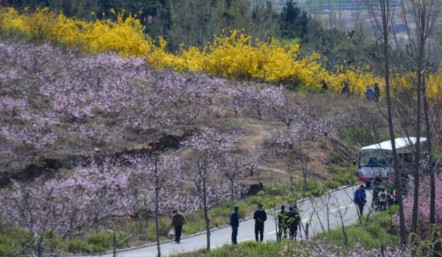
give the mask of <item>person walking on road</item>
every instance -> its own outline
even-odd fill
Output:
[[[176,210],[174,210],[173,213],[172,221],[171,226],[173,226],[175,230],[175,241],[176,243],[180,243],[180,241],[182,230],[182,226],[186,224],[186,220],[184,216]]]
[[[239,217],[238,213],[239,207],[234,207],[234,211],[231,213],[230,218],[230,224],[232,228],[232,234],[231,239],[233,244],[237,244],[237,239],[239,223]]]
[[[290,239],[295,240],[296,240],[298,226],[301,231],[301,226],[300,222],[301,220],[299,212],[296,205],[293,207],[289,207],[288,219],[287,224],[288,222],[289,231],[289,235]]]
[[[382,188],[379,194],[379,210],[381,211],[385,211],[387,207],[387,194],[384,188]]]
[[[363,214],[364,207],[367,201],[366,198],[366,194],[365,190],[364,185],[361,185],[355,192],[354,198],[354,202],[358,207],[359,211],[359,215],[362,216]]]
[[[262,204],[258,204],[258,210],[256,210],[253,217],[255,220],[255,238],[257,242],[258,240],[258,234],[260,234],[260,239],[259,241],[263,242],[264,232],[264,223],[267,219],[267,216]]]
[[[281,211],[279,212],[277,217],[278,219],[278,229],[277,238],[278,240],[282,238],[283,235],[285,239],[286,237],[287,239],[287,221],[288,217],[287,214],[289,214],[285,211],[285,207],[283,204],[281,207]]]

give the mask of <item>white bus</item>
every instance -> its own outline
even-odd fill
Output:
[[[358,175],[359,181],[366,183],[367,187],[369,187],[375,177],[379,174],[383,178],[388,178],[393,172],[393,166],[392,149],[391,140],[363,147],[359,152],[358,167]],[[401,168],[406,169],[407,163],[411,164],[412,158],[410,147],[417,143],[417,137],[405,137],[401,138],[395,138],[395,144],[400,162]],[[420,138],[420,142],[422,143],[426,142],[426,138]]]

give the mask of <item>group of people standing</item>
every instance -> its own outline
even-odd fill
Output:
[[[278,239],[282,238],[282,234],[287,239],[287,230],[289,232],[290,239],[296,239],[298,228],[300,228],[300,222],[301,220],[299,212],[296,206],[289,207],[289,212],[285,211],[285,206],[281,206],[281,211],[279,212],[277,217],[278,221],[278,228],[277,235]],[[255,221],[255,240],[258,242],[262,242],[264,239],[264,225],[267,219],[267,215],[264,209],[262,204],[258,204],[258,209],[254,212],[253,218]],[[234,210],[230,216],[230,224],[232,228],[232,243],[237,245],[237,241],[239,222],[238,207],[235,207]]]
[[[378,83],[374,83],[373,89],[370,85],[368,86],[367,87],[365,91],[366,98],[370,101],[375,101],[375,102],[379,101],[381,93],[380,90]],[[349,81],[344,81],[342,85],[341,94],[345,95],[349,95],[351,93]],[[322,90],[327,91],[328,89],[328,84],[323,79],[322,81]]]
[[[293,240],[296,240],[298,229],[301,230],[301,218],[298,210],[296,205],[289,207],[289,211],[287,212],[286,213],[285,206],[281,206],[281,210],[278,215],[278,229],[277,238],[281,240],[282,237],[287,238],[287,229],[289,233],[289,238]]]
[[[297,235],[298,227],[300,228],[300,214],[295,204],[293,207],[289,207],[289,212],[285,211],[285,206],[281,206],[281,210],[277,217],[278,221],[278,229],[277,233],[278,239],[282,238],[282,234],[287,239],[287,229],[289,232],[290,239],[295,239]],[[258,209],[254,213],[253,218],[255,221],[255,238],[258,243],[258,241],[262,242],[264,239],[264,225],[267,219],[267,213],[263,208],[263,204],[258,204]],[[182,227],[186,224],[186,220],[183,214],[174,209],[172,218],[171,227],[173,227],[175,239],[175,243],[180,243],[180,240],[182,232]],[[239,218],[239,207],[234,207],[234,211],[230,214],[230,225],[232,229],[232,233],[231,238],[233,244],[237,244],[238,228],[240,223]]]
[[[377,177],[373,183],[373,203],[372,207],[379,211],[383,211],[387,209],[388,204],[396,204],[396,194],[395,185],[393,184],[390,185],[390,190],[387,192],[386,188],[381,186],[381,182],[376,181],[381,177]],[[364,185],[360,185],[360,187],[355,191],[354,198],[354,202],[358,207],[359,215],[362,216],[364,212],[364,208],[367,202],[366,191]]]
[[[374,83],[374,87],[372,88],[370,85],[366,87],[365,94],[366,96],[369,101],[373,101],[377,102],[379,100],[380,96],[380,89],[377,83]]]
[[[255,237],[256,241],[263,241],[264,237],[264,224],[267,219],[267,215],[265,209],[264,211],[263,206],[262,204],[258,204],[258,208],[255,212],[253,218],[255,221]],[[239,223],[239,217],[238,210],[239,212],[239,207],[234,207],[234,211],[231,213],[230,218],[230,224],[232,228],[232,234],[231,239],[233,244],[238,244],[237,240]]]

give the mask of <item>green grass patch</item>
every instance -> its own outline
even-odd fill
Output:
[[[399,237],[394,231],[394,227],[392,227],[391,222],[390,213],[393,218],[397,211],[397,206],[395,206],[390,210],[371,215],[367,222],[366,216],[363,216],[360,223],[346,227],[348,242],[348,247],[352,248],[359,244],[366,249],[370,249],[383,246],[393,245],[399,242]],[[341,246],[345,246],[345,238],[342,229],[338,229],[322,233],[316,236],[317,239],[324,240],[326,243]]]
[[[342,186],[349,185],[356,183],[358,182],[356,175],[355,175],[357,171],[357,166],[351,165],[344,166],[338,165],[332,163],[332,164],[328,165],[328,167],[329,173],[333,175],[333,178],[324,182],[324,187],[328,189],[335,189]]]
[[[161,217],[158,219],[159,229],[159,233],[160,237],[167,237],[168,232],[171,227],[171,219],[165,218],[166,217]],[[149,241],[156,241],[156,229],[155,222],[151,222],[150,226],[145,230],[147,230],[146,234],[148,242]]]
[[[209,251],[202,250],[197,252],[174,255],[176,257],[223,257],[230,256],[253,257],[259,257],[280,256],[280,252],[283,248],[283,243],[277,242],[262,243],[252,242],[246,242],[236,245],[227,245],[222,247],[215,250]]]
[[[33,238],[31,234],[15,228],[9,227],[4,227],[0,225],[0,256],[12,256],[14,252],[15,253],[18,252],[23,248],[23,244],[24,244],[32,240],[32,238]]]
[[[104,252],[113,248],[113,232],[109,231],[89,236],[83,240],[70,240],[66,242],[66,250],[71,253],[95,253]],[[122,241],[125,235],[117,233],[116,236],[116,240],[117,244]],[[120,248],[125,245],[117,245],[117,248]]]

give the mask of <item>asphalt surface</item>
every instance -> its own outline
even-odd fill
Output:
[[[304,239],[306,235],[305,231],[308,222],[308,230],[309,238],[329,228],[333,229],[341,227],[342,222],[346,225],[357,223],[358,218],[357,207],[352,202],[354,192],[358,187],[346,187],[348,188],[339,189],[323,196],[298,202],[298,207],[301,211],[302,227],[303,227],[301,235]],[[166,242],[161,244],[161,250],[162,256],[168,256],[179,253],[195,251],[206,247],[206,234],[202,233],[192,236],[182,238],[180,245],[173,242]],[[157,246],[154,244],[136,248],[119,250],[116,255],[119,257],[153,257],[157,256]],[[211,232],[211,248],[213,249],[231,243],[231,227],[216,229]],[[238,243],[242,242],[255,240],[254,229],[254,219],[249,219],[240,223],[238,231]],[[264,230],[264,241],[269,241],[276,240],[276,226],[274,217],[270,215],[273,211],[269,211]],[[371,205],[372,191],[367,191],[368,202],[364,211],[366,213]],[[93,256],[113,257],[112,252]]]

